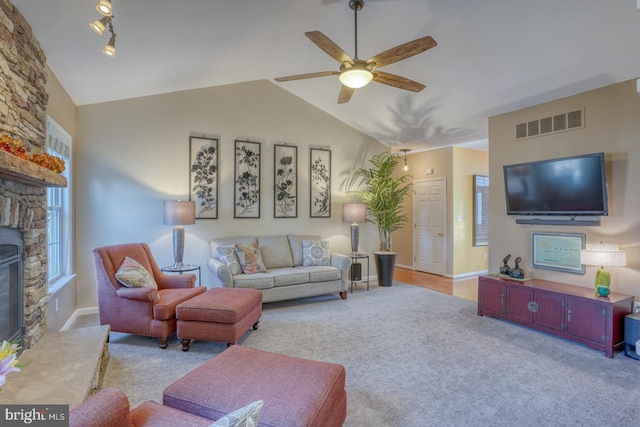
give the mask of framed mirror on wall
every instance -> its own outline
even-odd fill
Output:
[[[489,237],[489,205],[488,201],[489,191],[489,177],[484,175],[473,175],[473,182],[473,246],[487,246]]]

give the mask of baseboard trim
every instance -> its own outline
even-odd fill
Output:
[[[61,329],[63,331],[69,330],[78,316],[92,314],[98,314],[99,310],[97,306],[93,307],[88,307],[76,309],[72,315],[67,321]]]

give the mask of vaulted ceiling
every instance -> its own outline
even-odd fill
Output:
[[[48,65],[77,105],[82,105],[204,87],[265,79],[393,148],[426,149],[455,144],[480,148],[486,147],[488,117],[640,76],[640,13],[636,0],[368,0],[358,16],[358,54],[362,60],[395,46],[430,34],[439,44],[432,49],[384,68],[386,72],[399,75],[427,85],[421,93],[413,93],[373,82],[355,92],[349,103],[337,105],[340,83],[336,76],[277,83],[275,77],[338,69],[339,64],[309,40],[304,32],[319,30],[353,57],[354,53],[354,13],[343,0],[113,0],[117,56],[111,59],[101,51],[109,39],[107,32],[98,37],[87,25],[99,17],[95,7],[98,0],[11,0],[29,22],[47,57]]]

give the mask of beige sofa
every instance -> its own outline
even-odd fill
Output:
[[[208,267],[213,273],[213,285],[218,286],[260,289],[263,293],[263,302],[271,302],[334,293],[339,293],[342,299],[346,299],[347,295],[349,271],[352,262],[349,256],[326,251],[328,243],[316,235],[280,235],[276,236],[250,237],[236,237],[215,239],[210,242],[212,256],[208,262]],[[238,267],[229,263],[229,259],[221,255],[222,248],[236,248],[236,244],[256,244],[259,250],[267,271],[248,274],[238,271]],[[312,257],[319,252],[319,242],[323,245],[325,255],[321,263]],[[303,243],[307,246],[304,250]]]

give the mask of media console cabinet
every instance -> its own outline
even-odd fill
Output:
[[[622,294],[611,293],[608,297],[598,297],[593,289],[538,279],[521,281],[502,278],[498,276],[488,275],[479,277],[478,286],[478,314],[504,319],[586,345],[592,348],[602,351],[611,359],[614,355],[614,350],[621,348],[624,344],[624,317],[632,311],[634,297]]]

